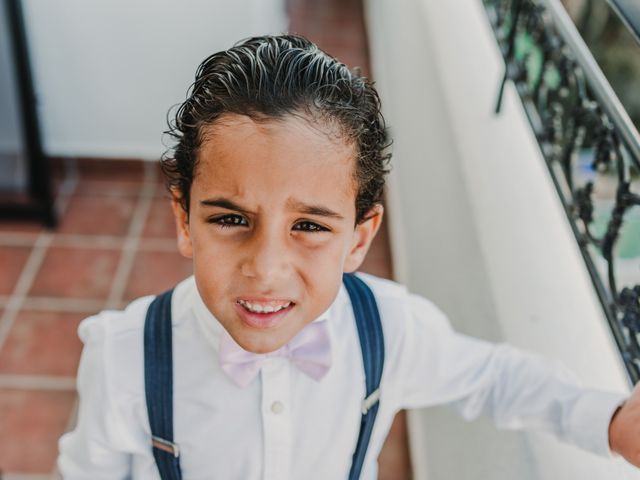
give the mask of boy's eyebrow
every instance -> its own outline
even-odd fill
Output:
[[[310,215],[314,215],[333,218],[342,220],[344,217],[338,213],[328,208],[321,205],[312,205],[296,200],[289,200],[287,203],[287,207],[298,212]],[[218,197],[215,198],[203,200],[199,203],[204,206],[215,206],[243,213],[252,213],[228,198]]]
[[[313,215],[328,217],[337,219],[342,220],[344,217],[338,213],[333,211],[330,209],[321,205],[314,205],[306,204],[303,202],[291,199],[287,203],[287,207],[298,212]]]
[[[204,206],[215,206],[244,213],[250,213],[250,212],[234,202],[226,198],[218,197],[219,198],[206,199],[201,201],[200,204]]]

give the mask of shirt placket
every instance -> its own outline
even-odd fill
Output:
[[[266,358],[261,370],[262,388],[262,399],[261,403],[263,426],[264,464],[263,480],[279,480],[288,479],[291,460],[292,435],[291,422],[290,366],[289,362],[285,358]]]

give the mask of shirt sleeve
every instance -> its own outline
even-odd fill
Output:
[[[100,316],[84,319],[79,328],[79,335],[84,344],[78,372],[77,385],[79,397],[79,406],[77,424],[74,430],[62,436],[59,442],[58,468],[64,480],[85,480],[89,478],[99,480],[120,480],[130,478],[131,456],[118,448],[119,430],[122,426],[122,421],[113,406],[109,384],[108,362],[105,361],[106,347],[105,325]]]
[[[410,298],[410,311],[400,348],[403,354],[399,363],[403,409],[448,403],[453,405],[468,421],[482,414],[488,414],[499,428],[518,429],[522,428],[542,430],[553,434],[562,440],[601,455],[610,455],[608,428],[612,415],[624,400],[625,395],[581,387],[576,377],[559,363],[503,344],[494,344],[454,332],[445,315],[426,299],[412,294]]]

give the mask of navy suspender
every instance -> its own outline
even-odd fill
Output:
[[[181,480],[178,446],[173,442],[173,379],[171,302],[173,290],[169,290],[154,299],[147,310],[144,329],[144,349],[145,391],[147,407],[152,437],[152,451],[161,476],[162,480]]]
[[[172,290],[160,295],[151,302],[146,315],[144,331],[145,393],[152,437],[153,454],[162,480],[181,480],[178,446],[173,442],[173,407],[171,305]],[[384,361],[383,333],[379,314],[373,293],[365,283],[353,274],[344,274],[343,279],[353,307],[362,353],[366,387],[366,397],[363,402],[361,424],[357,443],[353,456],[349,480],[359,479],[378,409],[380,393],[379,389]]]
[[[349,480],[359,480],[363,464],[379,406],[380,386],[384,361],[384,347],[382,327],[379,314],[373,293],[365,283],[354,275],[343,275],[343,281],[349,294],[354,312],[361,348],[365,373],[366,396],[363,402],[361,424],[356,448],[353,457]]]

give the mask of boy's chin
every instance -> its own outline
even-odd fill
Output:
[[[275,336],[273,331],[269,332],[251,332],[250,334],[246,334],[246,332],[241,332],[237,335],[231,334],[232,337],[241,348],[249,352],[259,354],[265,354],[273,352],[279,349],[285,345],[295,336],[295,332],[290,335],[283,334]]]
[[[254,339],[241,339],[236,341],[240,347],[241,347],[246,351],[257,354],[265,354],[270,353],[276,351],[286,344],[290,339],[286,339],[281,341],[277,341],[273,339],[264,340]]]

